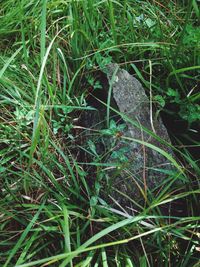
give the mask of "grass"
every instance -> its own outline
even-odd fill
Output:
[[[52,1],[2,0],[0,10],[0,160],[1,187],[0,196],[0,265],[4,267],[13,266],[96,266],[177,266],[199,266],[199,179],[200,175],[199,158],[194,156],[193,151],[198,151],[199,145],[198,133],[199,129],[199,93],[200,37],[199,33],[200,9],[198,1],[144,1],[118,0],[98,1],[94,0],[80,1]],[[159,112],[164,112],[171,121],[184,121],[187,126],[183,134],[173,132],[174,149],[181,157],[175,158],[160,149],[140,140],[133,140],[156,150],[170,160],[175,167],[175,171],[169,174],[167,180],[162,183],[153,191],[144,189],[144,199],[131,199],[127,195],[134,208],[134,213],[118,205],[117,207],[106,203],[101,194],[102,186],[106,179],[106,169],[110,167],[104,156],[95,154],[95,143],[91,143],[89,148],[80,143],[83,133],[75,122],[83,111],[95,112],[95,108],[87,104],[89,91],[99,89],[99,72],[104,70],[105,65],[112,61],[126,69],[142,82]],[[131,120],[116,110],[111,109],[110,94],[105,102],[107,113],[104,118],[109,126],[112,111],[137,127],[137,122]],[[92,160],[88,162],[77,158],[77,147],[89,153]],[[97,129],[94,133],[97,139],[102,137],[103,133]]]

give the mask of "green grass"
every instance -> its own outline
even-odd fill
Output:
[[[198,90],[200,74],[200,7],[198,1],[164,1],[114,0],[102,1],[92,0],[78,1],[74,0],[64,1],[2,0],[0,8],[0,174],[1,181],[0,192],[0,266],[8,267],[15,266],[96,266],[174,266],[178,267],[199,266],[199,201],[200,188],[199,183],[200,171],[198,159],[192,156],[188,147],[181,149],[179,135],[175,135],[176,141],[174,150],[181,155],[182,161],[168,154],[157,147],[139,140],[133,140],[163,154],[176,168],[154,191],[144,190],[142,199],[128,199],[132,203],[135,211],[126,212],[123,207],[107,205],[101,196],[101,184],[105,182],[106,168],[111,167],[104,159],[104,155],[95,155],[95,144],[90,143],[90,151],[80,143],[83,133],[76,125],[75,120],[85,110],[96,110],[87,104],[87,97],[92,87],[99,91],[99,71],[103,71],[106,64],[110,62],[117,62],[142,82],[158,110],[166,112],[172,118],[184,119],[187,124],[186,136],[190,141],[189,145],[199,147],[199,143],[189,132],[199,128],[199,101],[200,95]],[[111,110],[137,127],[137,122],[129,120],[125,115],[111,109],[110,93],[106,102],[107,112],[104,117],[109,127]],[[77,158],[77,150],[80,146],[93,156],[91,162],[82,161]],[[102,137],[102,131],[94,131],[97,139]]]

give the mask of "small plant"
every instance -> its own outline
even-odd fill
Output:
[[[174,116],[178,116],[177,115],[182,119],[188,122],[189,128],[192,123],[193,123],[200,120],[200,105],[198,104],[196,104],[191,101],[190,102],[190,97],[187,97],[184,99],[183,100],[180,94],[177,90],[170,88],[169,88],[165,96],[157,95],[154,98],[155,103],[159,104],[158,105],[158,109],[160,110],[164,109],[166,103],[171,103],[177,106],[179,109],[178,113],[174,113]]]
[[[73,126],[72,125],[69,121],[70,121],[70,117],[69,115],[72,111],[73,109],[66,107],[61,107],[59,112],[56,108],[56,119],[52,119],[53,131],[54,134],[56,135],[60,131],[65,134],[68,133]]]
[[[25,127],[31,124],[32,122],[33,124],[34,114],[34,110],[29,110],[26,108],[22,108],[16,107],[16,111],[14,113],[16,121],[18,121],[19,122],[21,126]]]
[[[109,127],[110,128],[101,130],[101,133],[105,135],[109,135],[114,137],[116,138],[120,137],[121,134],[123,134],[123,132],[127,126],[126,124],[119,124],[117,125],[115,121],[111,119],[110,122]]]
[[[101,85],[99,80],[94,80],[96,79],[92,76],[88,76],[87,80],[90,86],[95,90],[102,89],[102,85]]]
[[[117,162],[123,163],[128,162],[128,157],[127,159],[126,153],[130,152],[130,148],[128,146],[124,146],[126,147],[123,147],[117,150],[118,151],[113,151],[111,155],[111,159],[113,159],[117,160]]]
[[[16,141],[18,138],[18,136],[16,130],[8,125],[1,123],[0,127],[1,143],[2,145],[5,144],[11,145],[16,143]]]

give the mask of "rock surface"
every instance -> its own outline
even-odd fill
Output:
[[[154,119],[154,115],[153,111],[151,120],[150,102],[140,82],[126,71],[122,69],[121,70],[117,64],[110,64],[107,68],[107,75],[112,87],[113,97],[117,105],[120,112],[130,119],[134,123],[126,122],[128,128],[123,131],[123,136],[144,141],[161,149],[170,154],[173,154],[169,146],[161,144],[151,133],[154,132],[158,137],[170,144],[170,140],[166,129],[160,118],[158,120]],[[113,194],[112,192],[116,189],[131,198],[139,197],[145,194],[147,188],[152,190],[159,186],[168,176],[159,170],[170,170],[171,168],[169,161],[162,154],[151,148],[131,140],[127,141],[122,138],[117,143],[114,151],[118,152],[124,148],[127,148],[125,153],[127,160],[127,162],[122,163],[121,168],[119,168],[114,172],[112,169],[112,175],[108,174],[112,178],[110,194],[114,197],[117,202],[126,204],[127,200],[118,193]],[[109,161],[113,162],[112,156]],[[151,130],[150,134],[146,131]]]
[[[167,159],[159,152],[140,143],[142,141],[155,146],[172,155],[172,152],[168,145],[158,142],[159,138],[170,144],[170,140],[166,129],[161,120],[154,119],[154,113],[150,111],[150,102],[140,82],[126,71],[122,69],[116,64],[109,64],[105,71],[112,91],[111,102],[111,107],[118,110],[122,116],[113,117],[115,121],[117,128],[121,125],[125,125],[124,129],[120,130],[119,136],[105,136],[105,138],[94,134],[94,138],[92,139],[92,133],[91,129],[101,130],[106,128],[106,105],[101,105],[100,107],[96,106],[98,111],[95,112],[91,111],[83,114],[83,126],[88,128],[85,140],[92,140],[96,145],[98,155],[105,153],[106,156],[102,158],[106,163],[109,163],[114,166],[106,168],[102,182],[103,189],[101,195],[103,199],[110,203],[112,198],[116,202],[123,206],[129,206],[131,202],[127,199],[144,199],[148,189],[153,190],[166,180],[167,176],[167,170],[171,170],[172,167]],[[108,96],[104,97],[104,102],[106,102]],[[92,99],[90,105],[92,105],[94,99]],[[106,88],[107,95],[109,90]]]

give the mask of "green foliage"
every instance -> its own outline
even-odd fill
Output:
[[[70,114],[73,110],[73,108],[71,107],[62,107],[60,108],[60,112],[58,111],[54,112],[56,113],[56,119],[52,119],[53,129],[53,133],[56,134],[60,131],[61,132],[65,134],[69,133],[70,131],[73,127],[72,123],[70,121]]]
[[[199,28],[197,25],[196,27],[191,24],[187,24],[186,27],[186,33],[183,38],[183,44],[191,47],[192,45],[194,48],[200,45],[200,35]]]
[[[91,85],[94,90],[102,89],[102,84],[101,86],[100,81],[96,80],[95,79],[93,76],[89,76],[87,79],[87,80],[89,84],[90,85]]]
[[[89,130],[95,138],[91,138],[86,145],[92,158],[91,162],[79,157],[79,149],[85,147],[82,129],[79,120],[81,112],[95,109],[87,105],[87,97],[91,89],[101,93],[101,83],[98,79],[97,71],[104,71],[107,64],[111,62],[118,62],[124,67],[131,68],[132,74],[139,78],[148,90],[152,89],[154,103],[162,110],[169,104],[179,106],[178,116],[191,123],[198,123],[200,108],[199,103],[200,95],[198,91],[200,58],[199,47],[199,8],[198,1],[146,1],[116,0],[54,1],[2,0],[0,11],[0,174],[1,181],[0,192],[0,266],[35,266],[96,266],[198,266],[199,244],[198,224],[199,220],[198,206],[200,168],[187,151],[183,155],[185,166],[169,159],[183,172],[169,173],[168,180],[158,186],[158,192],[148,192],[146,203],[141,199],[132,199],[133,207],[122,207],[113,199],[114,207],[101,197],[102,184],[108,179],[105,170],[111,168],[110,164],[104,161],[107,155],[100,155],[95,140],[108,136],[113,142],[106,150],[117,163],[127,163],[128,146],[115,152],[114,147],[118,138],[123,138],[124,124],[119,124],[110,118],[110,102],[107,100],[108,107],[107,118],[108,128],[101,131]],[[149,61],[152,65],[152,78],[149,72]],[[180,179],[178,186],[173,182]]]
[[[114,120],[110,120],[110,124],[108,129],[105,129],[101,130],[101,133],[105,135],[109,135],[114,137],[118,137],[116,136],[121,133],[126,128],[126,124],[118,124],[118,126]]]
[[[121,148],[116,151],[114,151],[111,155],[111,159],[113,159],[117,160],[121,163],[129,162],[128,161],[128,157],[127,159],[126,153],[130,152],[129,151],[129,147],[128,146],[126,147]]]
[[[169,88],[166,93],[166,96],[156,95],[154,98],[155,104],[156,102],[159,106],[161,110],[162,109],[165,107],[165,103],[169,103],[176,104],[179,108],[179,110],[177,114],[176,112],[176,116],[179,115],[183,120],[187,121],[189,125],[194,122],[198,122],[200,118],[200,105],[192,102],[189,97],[187,97],[184,99],[182,99],[180,94],[178,91],[171,88]]]
[[[16,107],[16,111],[14,112],[15,118],[18,123],[20,123],[21,126],[27,126],[31,124],[32,122],[33,124],[34,112],[33,110],[28,110],[24,108],[19,109],[21,108]]]
[[[180,110],[179,115],[190,124],[194,122],[196,122],[200,120],[200,105],[191,103],[189,102],[190,103],[185,103],[185,106],[184,104],[182,105],[181,103],[180,108]]]

